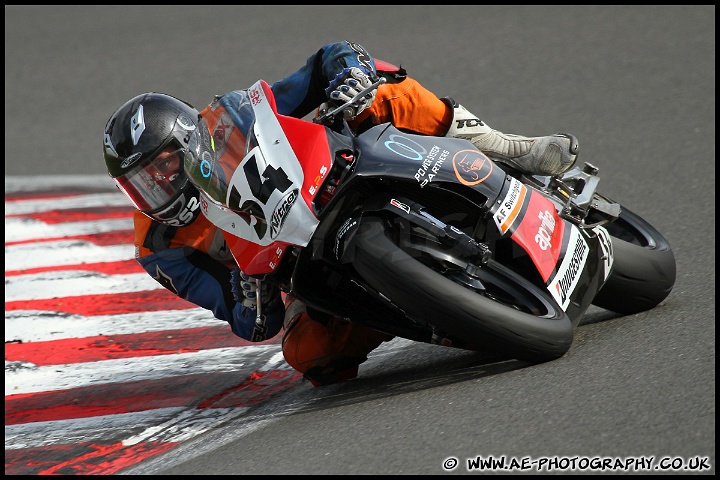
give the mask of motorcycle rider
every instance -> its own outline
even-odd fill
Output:
[[[391,337],[387,334],[314,311],[289,295],[283,300],[280,290],[267,282],[260,282],[261,311],[264,322],[256,323],[257,301],[257,283],[239,269],[226,245],[221,231],[200,214],[199,194],[183,171],[183,158],[191,133],[197,128],[207,128],[214,139],[221,142],[225,110],[231,106],[232,92],[219,96],[201,112],[185,102],[169,95],[150,92],[131,98],[111,115],[104,130],[103,151],[108,173],[137,209],[134,214],[136,259],[149,275],[178,296],[212,312],[216,318],[228,321],[234,334],[251,341],[261,341],[275,337],[284,325],[282,347],[286,362],[317,386],[356,377],[359,365],[366,361],[369,353]],[[577,155],[577,139],[567,134],[533,137],[506,134],[495,130],[450,98],[439,98],[409,76],[404,69],[373,58],[358,44],[344,41],[325,45],[309,58],[302,68],[271,85],[279,113],[299,118],[306,116],[325,102],[341,104],[371,84],[376,75],[384,76],[387,82],[367,95],[360,104],[346,109],[343,114],[357,132],[381,123],[390,122],[401,130],[419,134],[465,138],[490,157],[513,168],[533,174],[559,174],[573,166]]]

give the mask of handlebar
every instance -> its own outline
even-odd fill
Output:
[[[368,93],[378,88],[382,84],[386,83],[386,79],[383,77],[377,77],[379,79],[366,88],[362,90],[356,95],[346,102],[324,113],[313,119],[313,123],[324,124],[329,121],[332,122],[335,115],[341,112],[346,108],[353,105]]]

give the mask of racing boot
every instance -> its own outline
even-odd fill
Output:
[[[368,360],[368,354],[383,342],[392,340],[392,336],[358,324],[348,322],[343,319],[312,310],[312,318],[306,306],[292,295],[287,295],[285,302],[286,310],[282,343],[283,355],[288,364],[300,373],[316,387],[328,385],[355,378],[358,374],[360,364]]]
[[[578,151],[578,141],[573,135],[562,133],[549,136],[535,137],[528,137],[517,135],[507,134],[494,130],[463,107],[450,98],[442,98],[443,101],[454,109],[453,121],[445,136],[461,138],[468,140],[491,159],[508,165],[522,172],[533,175],[559,175],[570,169],[576,162]]]

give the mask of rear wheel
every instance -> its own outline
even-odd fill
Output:
[[[450,248],[439,243],[436,238],[418,227],[400,229],[385,220],[374,217],[363,217],[353,240],[354,248],[353,266],[368,285],[385,296],[415,321],[422,322],[469,342],[526,361],[541,362],[560,358],[570,348],[573,338],[573,327],[569,318],[547,292],[493,260],[478,268],[454,256]]]
[[[623,314],[631,314],[654,308],[668,296],[674,286],[676,275],[676,262],[669,243],[660,232],[638,215],[623,207],[619,219],[605,226],[611,236],[614,260],[613,271],[600,291],[592,302],[596,306]]]

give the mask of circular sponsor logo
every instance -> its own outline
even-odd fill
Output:
[[[482,152],[475,150],[460,150],[453,156],[452,163],[457,179],[463,184],[470,186],[476,185],[482,182],[489,177],[493,169],[493,164]]]
[[[406,137],[398,135],[390,135],[389,140],[384,143],[385,147],[396,154],[408,159],[415,161],[422,161],[427,151],[422,145]]]

